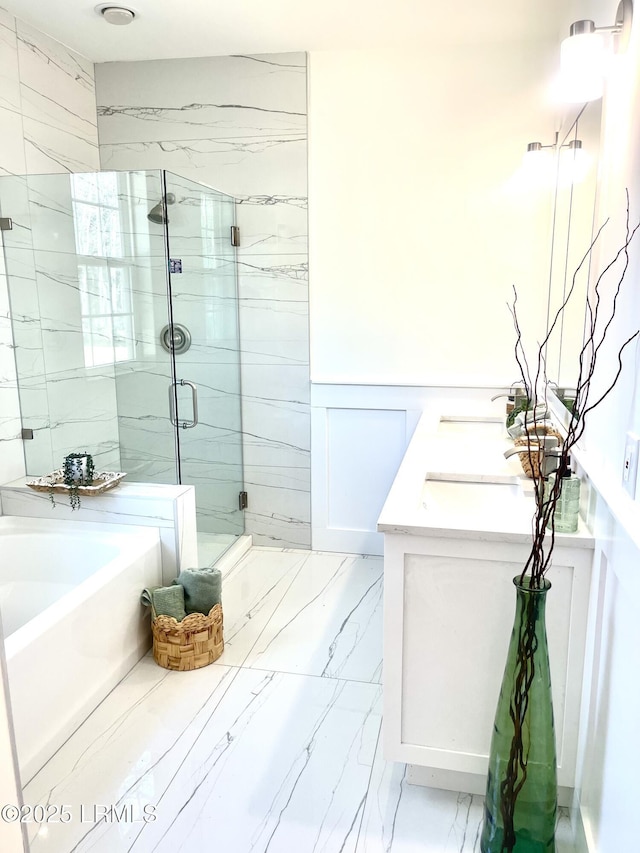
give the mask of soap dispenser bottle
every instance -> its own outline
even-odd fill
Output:
[[[561,481],[559,494],[554,513],[554,527],[556,533],[569,533],[576,532],[578,528],[580,501],[580,490],[581,480],[572,472],[569,459],[568,463],[562,472],[558,471],[549,475],[548,481],[545,485],[545,496],[551,496],[555,483],[555,479],[559,476]],[[546,527],[551,528],[551,518]]]

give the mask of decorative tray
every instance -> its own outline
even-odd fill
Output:
[[[113,488],[119,484],[127,473],[117,472],[95,472],[92,485],[79,485],[73,489],[80,495],[87,496],[100,494]],[[37,491],[60,493],[70,492],[72,487],[64,483],[64,470],[60,468],[46,475],[27,481],[26,485]]]

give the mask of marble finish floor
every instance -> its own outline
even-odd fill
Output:
[[[405,765],[385,763],[381,753],[382,558],[253,547],[224,577],[223,590],[226,651],[216,664],[190,673],[173,673],[157,667],[149,654],[139,663],[25,788],[25,803],[67,807],[68,823],[28,824],[31,853],[121,853],[221,851],[229,853],[478,853],[483,798],[407,785]],[[562,819],[564,834],[569,830],[566,814]],[[558,853],[573,849],[559,842]]]

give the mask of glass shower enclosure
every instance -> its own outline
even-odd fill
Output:
[[[93,455],[97,471],[126,471],[127,481],[195,485],[199,539],[208,536],[220,551],[245,529],[239,498],[243,490],[237,282],[235,248],[235,199],[165,171],[133,171],[0,177],[0,213],[13,226],[3,234],[22,420],[27,475],[40,476],[59,468],[68,452],[87,451]]]

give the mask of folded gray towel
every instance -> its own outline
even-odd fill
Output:
[[[208,614],[212,607],[221,602],[221,573],[219,569],[211,568],[204,569],[187,569],[182,571],[178,577],[174,579],[173,584],[180,585],[184,590],[185,607],[187,614],[194,613]]]
[[[151,605],[153,618],[160,615],[166,615],[174,618],[180,622],[186,615],[184,590],[182,586],[170,586],[166,587],[152,587],[143,590],[141,597],[142,603],[150,607]]]

